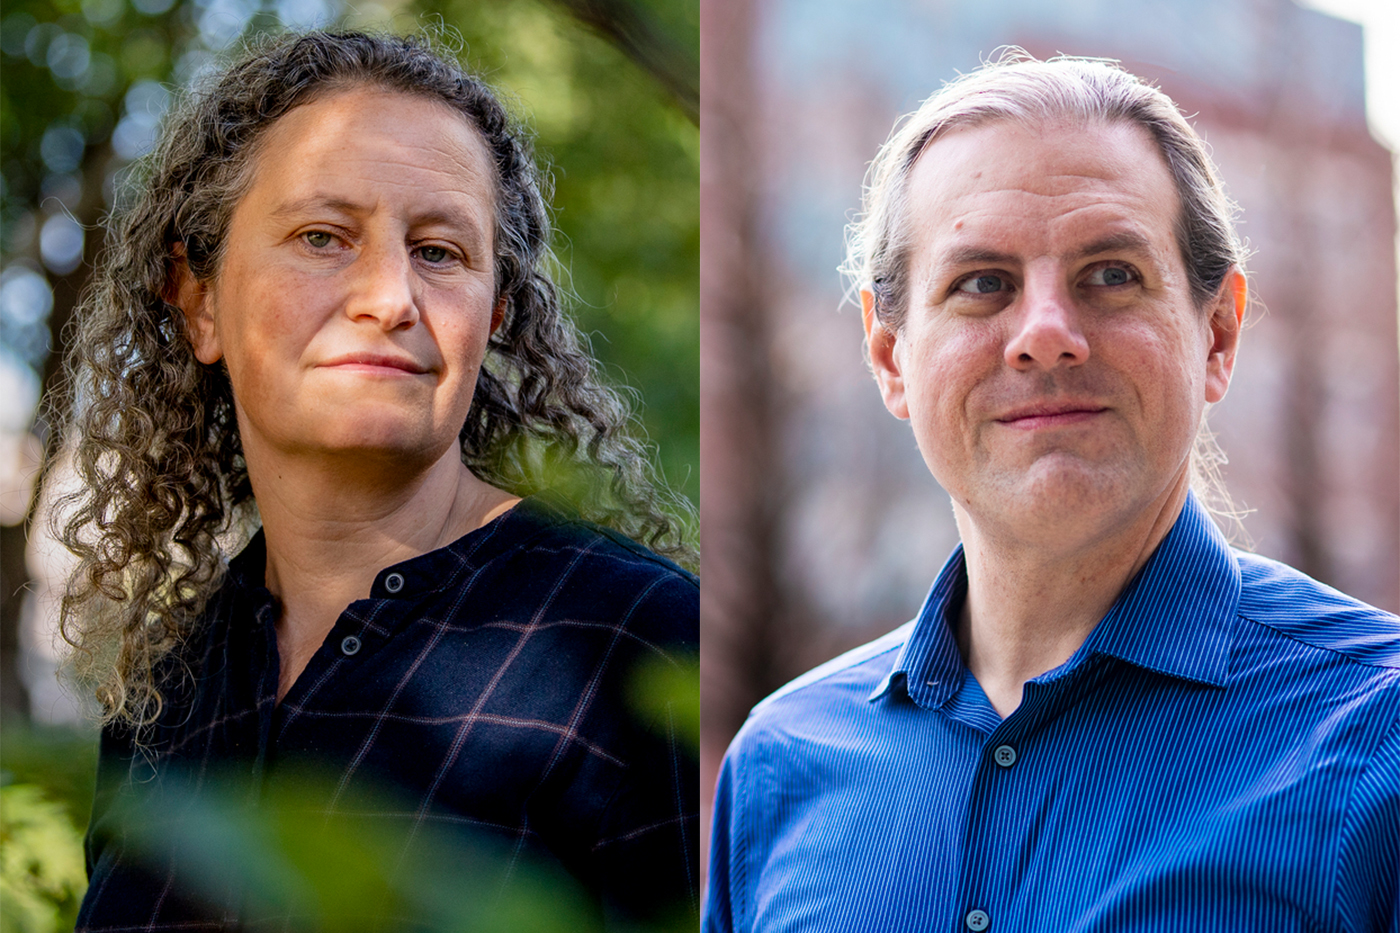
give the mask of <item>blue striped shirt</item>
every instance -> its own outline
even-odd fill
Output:
[[[805,675],[758,705],[725,756],[714,813],[705,931],[1206,931],[1400,931],[1400,620],[1330,589],[1279,563],[1231,550],[1193,497],[1157,551],[1069,661],[1025,684],[1021,706],[1002,721],[960,658],[949,628],[967,589],[961,548],[949,558],[916,620]]]

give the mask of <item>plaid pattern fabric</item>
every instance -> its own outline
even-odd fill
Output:
[[[400,872],[443,867],[441,841],[465,836],[489,842],[491,871],[462,855],[460,892],[473,895],[542,860],[560,863],[609,915],[633,920],[693,910],[697,895],[698,770],[694,752],[660,711],[639,707],[636,684],[648,669],[681,669],[698,652],[698,582],[692,575],[609,530],[572,519],[556,504],[536,496],[449,546],[382,570],[369,597],[350,605],[280,705],[275,702],[278,677],[273,596],[262,586],[265,557],[261,534],[234,560],[198,638],[169,670],[166,708],[153,735],[137,748],[128,734],[109,730],[103,735],[98,794],[87,841],[90,882],[77,930],[301,929],[295,917],[256,914],[247,876],[207,870],[237,853],[219,853],[219,808],[244,807],[255,814],[271,793],[311,767],[324,776],[300,807],[397,840]],[[140,834],[122,815],[140,803]],[[415,845],[430,854],[414,862]]]

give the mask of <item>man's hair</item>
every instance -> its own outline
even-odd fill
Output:
[[[1216,296],[1231,266],[1244,268],[1245,250],[1234,229],[1235,208],[1225,194],[1204,143],[1168,96],[1107,60],[1062,56],[1043,62],[1013,48],[994,61],[949,83],[897,126],[868,169],[861,219],[849,229],[844,271],[858,288],[869,288],[875,296],[875,312],[883,325],[899,328],[906,310],[909,244],[907,216],[909,180],[918,158],[947,132],[1002,121],[1033,123],[1048,121],[1138,125],[1150,134],[1172,175],[1180,202],[1175,233],[1195,302],[1201,307]]]
[[[565,494],[584,518],[607,525],[689,563],[694,557],[677,514],[689,516],[688,504],[655,478],[645,446],[631,434],[632,414],[617,392],[600,384],[552,279],[547,190],[525,136],[490,89],[426,37],[317,32],[269,38],[189,95],[166,122],[156,148],[142,161],[131,205],[109,224],[107,245],[78,314],[79,323],[69,361],[67,433],[83,488],[60,504],[61,539],[79,558],[63,603],[62,624],[79,680],[94,685],[106,720],[141,726],[160,714],[161,661],[190,636],[205,603],[222,581],[226,545],[257,522],[226,369],[196,360],[181,311],[168,302],[174,265],[182,254],[197,280],[217,278],[233,211],[252,183],[261,143],[270,127],[290,110],[338,91],[368,86],[446,103],[480,133],[495,173],[494,274],[496,299],[504,299],[504,318],[492,336],[460,439],[463,462],[480,478],[522,497],[551,487]]]
[[[1168,96],[1109,60],[1063,56],[1040,62],[1021,49],[1010,48],[995,60],[948,83],[896,127],[868,169],[860,218],[848,229],[846,261],[841,266],[853,289],[869,288],[874,298],[873,312],[881,325],[896,330],[902,327],[907,309],[911,225],[907,218],[909,182],[915,163],[932,144],[949,132],[1005,120],[1030,124],[1052,121],[1091,124],[1132,124],[1147,130],[1169,168],[1180,202],[1174,230],[1195,304],[1200,309],[1218,295],[1232,266],[1243,271],[1247,252],[1234,228],[1235,206],[1226,196],[1205,144]],[[1202,419],[1192,457],[1192,486],[1219,517],[1237,517],[1217,471],[1224,457]]]

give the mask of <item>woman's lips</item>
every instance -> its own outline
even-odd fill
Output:
[[[413,375],[427,374],[430,370],[410,358],[383,354],[357,353],[335,358],[319,365],[324,368],[331,368],[381,374],[396,374],[403,373]]]

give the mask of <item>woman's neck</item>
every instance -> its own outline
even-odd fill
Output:
[[[455,449],[450,449],[439,459],[418,473],[401,460],[395,477],[363,469],[337,469],[337,463],[312,458],[248,456],[249,472],[262,521],[267,548],[266,585],[282,604],[276,632],[281,663],[279,701],[291,686],[349,603],[369,596],[373,579],[384,567],[432,551],[489,522],[515,504],[519,499],[480,480],[463,465]]]

